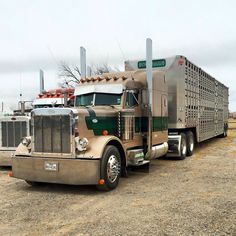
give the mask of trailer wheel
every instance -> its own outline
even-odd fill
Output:
[[[224,131],[219,137],[223,138],[227,137],[228,133],[228,124],[225,124],[224,127]]]
[[[181,139],[180,150],[180,155],[179,160],[184,160],[186,158],[187,148],[186,135],[183,133],[179,134],[181,135]]]
[[[194,151],[195,144],[194,135],[192,131],[189,131],[187,132],[186,133],[187,150],[187,156],[192,156]]]
[[[118,150],[115,146],[109,145],[108,145],[105,150],[101,160],[101,168],[100,170],[101,174],[100,179],[104,179],[104,183],[96,186],[100,190],[104,190],[106,191],[111,190],[116,188],[119,182],[119,181],[121,174],[121,159],[120,154]]]

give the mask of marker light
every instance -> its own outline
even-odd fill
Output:
[[[102,133],[102,135],[106,136],[107,134],[108,136],[108,131],[107,130],[103,130]]]
[[[100,185],[104,185],[105,184],[105,180],[104,179],[100,179],[98,183]]]

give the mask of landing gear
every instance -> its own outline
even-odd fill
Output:
[[[223,138],[227,137],[228,133],[228,126],[227,122],[224,126],[224,131],[219,137]]]

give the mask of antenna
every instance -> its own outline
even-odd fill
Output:
[[[123,61],[125,61],[125,56],[123,51],[118,40],[116,38],[117,43],[123,58]]]
[[[49,45],[47,45],[47,48],[54,62],[58,67],[60,64],[53,53]]]
[[[22,103],[22,72],[20,72],[20,100]]]

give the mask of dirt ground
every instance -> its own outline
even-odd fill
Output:
[[[122,178],[117,189],[110,192],[98,192],[95,187],[87,186],[44,185],[39,187],[32,187],[22,181],[7,176],[8,169],[0,169],[0,235],[104,235],[236,235],[236,130],[231,130],[228,137],[224,139],[217,138],[199,145],[194,155],[183,161],[164,159],[153,161],[149,173],[131,172],[129,178]]]

